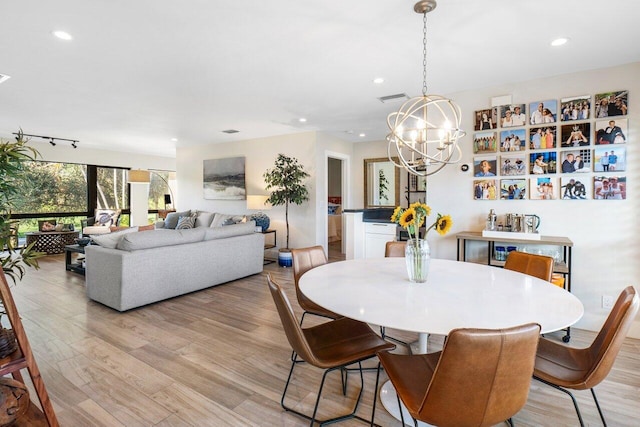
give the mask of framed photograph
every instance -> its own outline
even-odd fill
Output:
[[[509,130],[500,132],[500,151],[503,152],[524,151],[526,148],[526,133],[525,129],[513,129]]]
[[[499,108],[500,114],[500,126],[503,128],[525,126],[527,123],[527,117],[525,112],[526,106],[525,104],[513,104],[509,105],[504,105]]]
[[[474,134],[474,142],[473,144],[474,154],[485,153],[495,153],[497,149],[497,136],[496,132],[479,132]]]
[[[530,173],[535,175],[552,174],[556,173],[557,153],[554,151],[550,151],[548,152],[543,152],[533,153],[529,155],[530,161]]]
[[[214,200],[246,200],[245,173],[245,157],[232,157],[234,158],[212,159],[203,161],[203,190],[205,199]]]
[[[618,116],[623,116],[628,114],[628,90],[621,91],[602,93],[595,95],[595,118],[602,118]]]
[[[521,155],[515,155],[501,156],[500,161],[500,176],[511,176],[526,175],[526,154],[522,153]]]
[[[500,200],[523,200],[527,198],[527,179],[502,179],[500,182]]]
[[[536,177],[534,178],[530,178],[530,200],[553,200],[558,199],[558,178],[542,177]]]
[[[590,145],[591,125],[590,123],[582,123],[578,124],[561,125],[561,147],[581,147]]]
[[[561,99],[560,118],[561,121],[565,121],[586,120],[590,118],[591,99],[591,95],[585,95],[579,96]]]
[[[473,180],[474,190],[474,200],[497,200],[496,179],[490,179],[486,180]]]
[[[497,159],[494,155],[493,157],[479,158],[474,158],[474,177],[492,177],[496,176],[497,166]]]
[[[566,200],[572,199],[575,200],[585,200],[589,198],[590,190],[590,179],[586,176],[584,180],[577,177],[561,177],[560,198]]]
[[[556,133],[557,129],[556,126],[543,126],[541,127],[533,127],[529,129],[529,148],[533,150],[542,149],[547,149],[556,148]]]
[[[626,136],[628,132],[628,119],[619,119],[599,120],[595,122],[595,132],[596,136],[595,141],[595,145],[616,144],[621,144],[626,142]]]
[[[496,129],[498,120],[498,116],[497,107],[487,109],[479,110],[475,112],[475,130],[485,130]]]
[[[626,147],[598,147],[594,149],[594,172],[601,172],[626,171]]]
[[[591,172],[591,155],[590,150],[586,149],[582,150],[560,151],[560,157],[561,167],[560,169],[561,173],[578,173]]]
[[[594,195],[594,199],[599,200],[622,200],[626,199],[626,177],[622,176],[594,176],[593,181]]]
[[[530,120],[530,125],[540,125],[557,122],[557,100],[546,100],[544,101],[537,101],[529,104]]]

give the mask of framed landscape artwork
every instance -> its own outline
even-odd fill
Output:
[[[205,199],[216,200],[246,200],[245,173],[245,157],[234,157],[231,158],[204,160],[203,165],[203,190]]]

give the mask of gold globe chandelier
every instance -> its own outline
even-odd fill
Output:
[[[435,0],[418,1],[414,6],[414,11],[423,15],[423,79],[422,96],[414,97],[403,103],[399,110],[388,115],[387,120],[390,132],[387,136],[388,146],[388,158],[398,167],[402,167],[412,174],[419,176],[429,176],[439,171],[446,165],[461,161],[462,153],[457,141],[466,134],[460,127],[461,119],[461,108],[452,101],[442,96],[436,95],[427,95],[426,71],[427,61],[427,13],[435,9],[437,4]]]

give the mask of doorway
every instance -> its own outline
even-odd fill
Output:
[[[348,156],[336,153],[327,153],[326,160],[326,183],[327,223],[326,227],[327,245],[327,252],[330,260],[338,260],[345,259],[345,252],[343,235],[344,223],[342,214],[345,207],[345,203],[348,202],[348,188],[347,184],[348,178]]]

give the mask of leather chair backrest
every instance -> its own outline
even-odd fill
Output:
[[[390,241],[386,242],[385,249],[385,257],[404,257],[405,255],[406,241]]]
[[[269,289],[275,304],[288,341],[292,348],[297,354],[301,358],[305,361],[315,366],[319,364],[314,355],[308,343],[296,317],[289,300],[281,287],[277,283],[273,281],[270,274],[267,274],[267,281]]]
[[[301,299],[301,293],[299,290],[298,285],[300,277],[309,270],[316,267],[327,263],[327,258],[325,253],[323,247],[318,245],[311,247],[295,249],[291,249],[292,255],[294,278],[296,293],[299,300]]]
[[[584,389],[592,388],[601,382],[609,373],[631,326],[638,312],[640,305],[640,299],[636,291],[632,286],[628,286],[619,296],[615,304],[601,329],[589,349],[589,353],[593,362],[593,368],[585,378]]]
[[[489,426],[500,423],[514,415],[525,405],[533,372],[540,329],[538,324],[533,323],[501,330],[459,329],[451,331],[446,342],[421,406],[419,419],[432,424],[442,426]]]
[[[551,281],[553,271],[554,261],[551,257],[542,255],[532,254],[516,251],[511,251],[508,256],[504,268],[533,276],[547,281]]]

